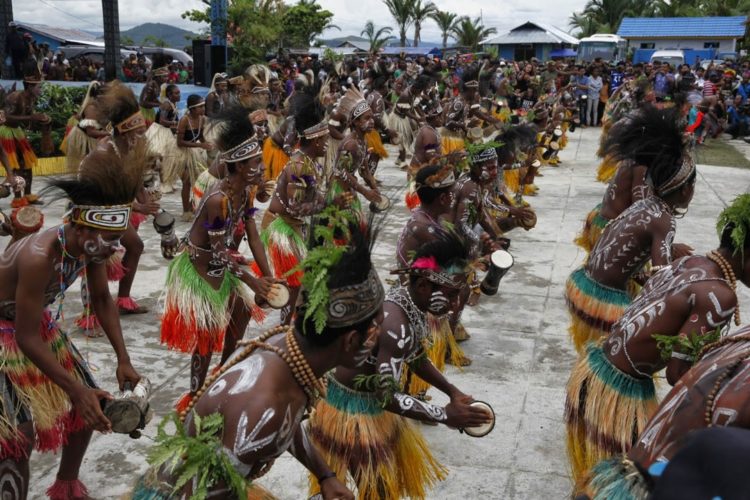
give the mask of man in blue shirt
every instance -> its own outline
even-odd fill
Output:
[[[742,80],[737,88],[737,95],[740,95],[742,98],[742,104],[748,104],[748,97],[750,97],[750,71],[745,71],[742,75]]]
[[[578,106],[578,110],[579,118],[581,122],[581,126],[586,126],[586,100],[582,98],[588,91],[588,78],[586,75],[586,70],[584,66],[577,66],[577,73],[573,74],[570,79],[570,84],[575,96]]]
[[[624,62],[619,62],[614,70],[610,74],[610,96],[622,85],[624,78],[624,72],[625,66]]]
[[[739,93],[735,96],[731,105],[727,108],[727,112],[729,125],[726,132],[732,135],[732,139],[737,139],[738,137],[748,135],[748,131],[750,131],[750,116],[748,116],[746,106],[743,102],[743,98]]]

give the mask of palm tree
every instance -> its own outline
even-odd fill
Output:
[[[452,37],[452,33],[460,20],[458,15],[450,12],[437,10],[430,16],[436,23],[441,31],[442,37],[442,47],[447,49],[447,42],[449,37]]]
[[[414,47],[418,47],[421,39],[421,26],[423,21],[427,19],[438,10],[434,3],[428,1],[423,5],[421,0],[417,0],[413,2],[411,15],[414,25]]]
[[[457,41],[458,45],[470,48],[473,51],[477,51],[481,42],[489,36],[497,33],[496,28],[485,28],[481,21],[480,17],[472,19],[464,15],[459,21],[457,25],[452,31],[454,37]]]
[[[578,31],[574,34],[579,38],[583,38],[588,37],[596,33],[600,32],[599,26],[593,18],[583,13],[574,12],[569,19],[569,26],[574,30]]]
[[[383,27],[376,30],[374,23],[372,21],[368,20],[363,31],[359,35],[366,37],[370,46],[369,50],[372,55],[377,54],[385,45],[389,41],[394,38],[394,37],[389,34],[393,31],[391,27]],[[384,35],[388,35],[390,36],[382,36]]]
[[[400,44],[401,48],[406,46],[407,31],[413,22],[412,16],[414,0],[383,0],[384,3],[389,10],[395,21],[399,30]]]

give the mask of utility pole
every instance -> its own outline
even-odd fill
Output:
[[[121,74],[120,39],[119,14],[118,0],[102,0],[104,37],[105,47],[104,61],[105,77],[107,81],[115,80]]]
[[[9,23],[13,20],[13,13],[12,0],[0,0],[0,67],[1,71],[0,72],[2,77],[7,79],[9,75],[7,71],[9,69],[5,64],[6,57],[9,55],[5,53],[5,41],[7,36]]]

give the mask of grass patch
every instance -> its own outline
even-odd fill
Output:
[[[750,161],[737,149],[725,140],[719,139],[709,140],[702,145],[696,147],[696,161],[700,164],[737,167],[742,168],[750,168]]]

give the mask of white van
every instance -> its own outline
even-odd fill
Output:
[[[658,61],[662,63],[669,63],[672,68],[676,68],[681,65],[685,63],[685,56],[683,50],[657,50],[651,55],[649,63],[653,63],[654,61]]]

